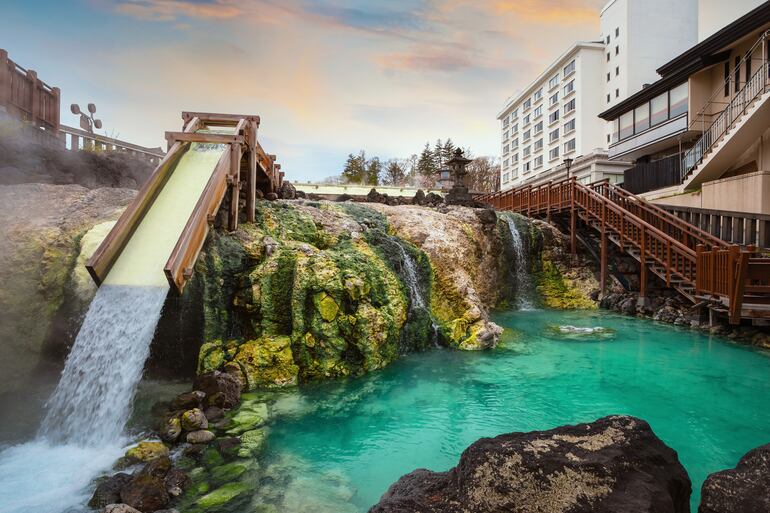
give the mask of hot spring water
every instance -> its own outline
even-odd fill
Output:
[[[528,248],[525,244],[513,218],[509,216],[503,216],[506,222],[512,239],[512,247],[514,254],[514,267],[516,291],[516,306],[522,310],[529,310],[534,308],[535,303],[532,298],[533,296],[533,286],[530,271],[529,257]]]
[[[417,265],[414,258],[404,247],[402,242],[395,238],[394,239],[400,251],[402,259],[403,278],[406,282],[407,288],[409,293],[411,310],[420,310],[429,316],[431,324],[431,336],[433,345],[439,347],[439,327],[432,315],[428,303],[425,298],[419,283]]]

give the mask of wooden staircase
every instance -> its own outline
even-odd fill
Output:
[[[608,241],[640,263],[640,297],[645,297],[649,271],[692,303],[705,302],[717,311],[726,313],[731,323],[738,324],[741,319],[770,319],[770,259],[760,257],[755,248],[731,245],[626,191],[603,181],[588,185],[580,184],[574,178],[564,181],[520,188],[481,196],[480,200],[488,203],[497,210],[508,210],[532,217],[547,218],[550,222],[554,216],[569,216],[572,253],[576,252],[577,223],[580,222],[599,233],[601,290],[606,289]]]

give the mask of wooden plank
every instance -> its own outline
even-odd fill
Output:
[[[749,257],[750,253],[742,252],[738,258],[737,267],[735,271],[735,279],[736,281],[733,294],[730,300],[729,311],[729,320],[730,324],[735,325],[740,324],[742,304],[744,297],[744,290],[746,282],[746,276]]]
[[[242,135],[218,134],[214,133],[188,132],[170,132],[166,131],[165,136],[166,140],[171,144],[175,142],[192,142],[201,143],[224,144],[241,144],[245,143],[245,137]]]
[[[246,115],[219,113],[183,111],[182,114],[182,119],[186,122],[194,118],[197,118],[207,124],[219,124],[224,126],[231,125],[236,125],[243,120],[252,121],[256,122],[258,126],[260,122],[260,116],[256,115]]]

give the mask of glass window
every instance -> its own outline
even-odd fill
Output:
[[[534,161],[535,168],[537,168],[542,167],[543,163],[543,159],[542,155],[537,157],[536,157]]]
[[[550,132],[549,135],[549,142],[553,142],[559,138],[559,130],[557,127],[556,129]]]
[[[558,158],[559,156],[559,147],[557,146],[549,151],[549,160],[554,160]]]
[[[575,139],[573,138],[565,143],[564,146],[564,152],[567,153],[575,150],[576,144]]]
[[[536,118],[537,118],[542,115],[542,105],[536,107],[533,112],[533,117]]]
[[[518,109],[515,109],[511,115],[512,119],[516,119],[518,116]]]
[[[559,84],[559,77],[560,76],[556,75],[549,80],[549,89],[553,89],[555,87]]]
[[[530,123],[531,115],[532,114],[529,114],[523,118],[523,125],[525,126],[529,124]]]
[[[511,148],[514,149],[518,147],[518,138],[511,140]]]
[[[633,135],[633,111],[630,111],[620,116],[620,121],[619,136],[620,140],[622,140]]]
[[[524,132],[522,140],[525,142],[531,138],[531,130],[528,130]]]
[[[529,173],[531,169],[531,163],[529,162],[525,162],[522,167],[523,171],[524,174]]]
[[[672,118],[684,113],[688,112],[688,83],[686,82],[669,91],[670,99],[670,117]]]
[[[619,139],[619,119],[616,118],[616,119],[612,121],[612,141],[613,143],[618,141]]]
[[[528,146],[523,149],[523,157],[525,158],[530,156],[531,154],[531,148],[532,147]]]
[[[656,97],[651,100],[651,112],[650,123],[652,127],[668,119],[668,93],[666,92]]]
[[[538,133],[542,132],[543,128],[543,121],[541,121],[534,125],[534,134],[538,134]]]
[[[552,106],[558,103],[558,92],[554,94],[549,98],[549,106]]]
[[[568,122],[564,124],[564,134],[570,133],[571,132],[575,130],[576,122],[575,118],[573,119]]]
[[[634,110],[634,129],[635,133],[639,133],[649,128],[650,126],[649,103],[645,103]]]
[[[539,139],[534,143],[534,151],[538,151],[542,150],[543,146],[543,138]]]
[[[523,104],[523,109],[525,110],[530,108],[531,106],[531,99],[527,99]]]
[[[511,163],[513,164],[518,163],[519,158],[518,154],[513,154],[513,155],[511,159]]]
[[[518,131],[518,124],[514,124],[511,129],[511,133],[514,133]]]
[[[503,154],[508,154],[510,150],[510,148],[508,144],[506,144],[503,148]]]
[[[549,114],[549,124],[552,123],[556,122],[559,118],[559,110],[555,110]]]
[[[573,99],[568,102],[568,103],[564,105],[564,113],[566,114],[575,110],[575,108],[576,102],[574,98]]]
[[[575,64],[575,60],[572,60],[571,62],[564,67],[563,72],[564,76],[566,76],[574,72],[575,70],[576,65]]]
[[[533,100],[536,102],[542,99],[543,89],[541,88],[535,92],[533,96]]]
[[[574,91],[574,80],[572,80],[566,84],[563,89],[563,92],[565,96],[569,94]]]
[[[510,178],[510,173],[507,172],[503,174],[503,182],[508,182]]]

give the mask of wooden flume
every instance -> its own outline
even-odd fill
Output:
[[[268,155],[256,139],[260,121],[259,116],[193,112],[182,112],[183,128],[181,132],[165,132],[169,151],[142,187],[133,201],[120,217],[114,227],[89,260],[86,267],[97,284],[101,284],[168,179],[180,157],[192,142],[228,145],[214,169],[164,268],[164,272],[171,287],[181,294],[193,273],[193,268],[216,216],[226,197],[230,197],[227,215],[228,230],[237,230],[241,188],[245,187],[246,204],[245,209],[247,221],[254,222],[257,190],[264,194],[276,193],[282,184],[283,175],[274,155]],[[223,127],[232,128],[233,134],[210,133],[203,130]]]

